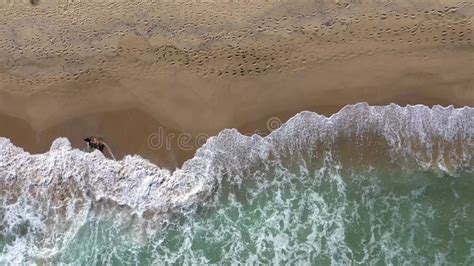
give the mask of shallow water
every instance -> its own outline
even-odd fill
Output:
[[[420,172],[402,176],[379,176],[368,173],[343,177],[331,175],[304,176],[287,173],[282,173],[259,185],[241,187],[233,186],[226,192],[221,189],[211,203],[183,214],[168,224],[159,232],[142,242],[133,239],[131,232],[99,216],[93,215],[67,246],[61,255],[55,258],[55,262],[90,264],[118,262],[136,264],[165,262],[176,263],[235,263],[239,262],[280,263],[315,263],[319,264],[334,263],[393,263],[428,264],[441,263],[470,264],[474,261],[474,183],[471,177],[437,176],[429,173]]]
[[[474,264],[474,243],[473,108],[462,109],[418,106],[404,107],[395,106],[375,107],[360,104],[347,107],[329,119],[309,112],[299,114],[267,137],[246,137],[233,130],[227,130],[209,140],[183,168],[170,173],[138,157],[128,157],[118,162],[105,160],[100,153],[87,154],[71,148],[66,139],[59,139],[53,143],[50,153],[31,156],[4,139],[0,141],[1,196],[0,219],[0,262],[25,263],[107,264],[204,263],[243,263],[384,264]]]

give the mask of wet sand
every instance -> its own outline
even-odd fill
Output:
[[[347,104],[365,101],[372,105],[397,104],[453,105],[457,107],[474,105],[474,68],[473,25],[474,4],[469,1],[377,1],[241,1],[237,2],[123,1],[39,1],[34,5],[24,2],[0,6],[0,63],[0,136],[11,138],[15,144],[35,153],[47,151],[54,138],[67,136],[75,147],[84,148],[82,140],[87,135],[98,135],[105,138],[118,158],[128,154],[139,154],[162,166],[174,168],[190,157],[207,136],[211,136],[226,128],[237,128],[246,135],[255,132],[265,134],[274,127],[267,123],[272,116],[284,121],[298,112],[309,109],[329,116]]]

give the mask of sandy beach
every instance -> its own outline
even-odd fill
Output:
[[[474,3],[470,1],[439,0],[397,1],[298,1],[51,1],[41,1],[0,4],[0,104],[0,136],[10,138],[14,144],[34,153],[47,151],[53,140],[60,136],[69,138],[74,147],[84,148],[83,138],[89,135],[98,135],[105,138],[119,159],[127,154],[138,154],[159,165],[174,168],[190,157],[206,136],[211,136],[226,128],[236,128],[247,135],[257,131],[265,135],[269,130],[267,121],[272,117],[284,121],[301,111],[308,110],[327,115],[334,113],[347,104],[366,102],[372,105],[407,104],[474,106],[474,66],[473,25]],[[177,139],[184,134],[191,136],[184,146]]]

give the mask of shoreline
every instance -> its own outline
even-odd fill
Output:
[[[463,1],[445,0],[434,3],[427,0],[393,3],[389,1],[371,2],[353,1],[348,6],[342,1],[256,1],[244,2],[140,2],[134,3],[123,1],[113,6],[105,2],[74,1],[65,6],[42,0],[33,6],[25,4],[1,6],[0,31],[3,37],[0,41],[0,136],[7,137],[31,152],[47,151],[52,140],[60,136],[69,137],[75,147],[83,147],[82,139],[90,135],[100,135],[110,142],[119,155],[137,153],[155,162],[160,162],[173,169],[192,156],[197,147],[179,152],[147,151],[145,143],[149,135],[161,127],[166,134],[214,135],[225,128],[235,128],[243,132],[265,131],[268,118],[275,117],[284,121],[299,112],[306,110],[328,115],[333,114],[346,105],[365,101],[371,105],[408,104],[474,106],[473,19],[472,12],[474,5]]]
[[[59,137],[66,137],[71,143],[72,147],[85,151],[86,146],[83,139],[90,131],[99,136],[107,136],[106,141],[111,147],[114,154],[120,161],[127,155],[137,155],[163,168],[173,171],[182,167],[183,163],[195,156],[195,152],[211,137],[217,136],[223,129],[214,133],[201,132],[196,134],[184,132],[164,126],[142,111],[137,109],[92,114],[71,120],[41,132],[36,132],[25,123],[13,118],[0,115],[0,123],[8,123],[10,131],[1,130],[0,136],[10,139],[13,144],[32,154],[41,154],[49,151],[52,143]],[[248,136],[255,134],[265,137],[297,114],[279,113],[264,119],[250,122],[236,129],[240,134]],[[328,108],[321,112],[317,112],[310,110],[303,110],[317,113],[328,118],[339,113],[343,108],[354,105],[347,105],[333,113]],[[468,106],[460,107],[449,105],[455,108],[473,108]],[[433,105],[415,104],[432,108]],[[128,130],[129,126],[137,130],[132,131]],[[411,104],[404,105],[394,104],[403,107]],[[437,106],[448,107],[436,104]],[[126,116],[127,120],[122,119]]]

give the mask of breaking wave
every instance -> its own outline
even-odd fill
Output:
[[[99,152],[86,153],[73,148],[65,137],[56,139],[47,153],[32,155],[13,145],[8,139],[0,138],[0,263],[111,263],[119,261],[127,263],[178,262],[191,263],[244,262],[317,262],[356,263],[405,261],[414,256],[427,264],[446,261],[471,262],[474,258],[474,239],[464,238],[461,252],[450,254],[450,245],[442,241],[463,241],[460,235],[471,233],[473,207],[468,198],[473,194],[474,108],[411,106],[371,106],[364,103],[347,106],[329,118],[312,112],[301,112],[267,136],[245,136],[233,129],[227,129],[209,139],[183,167],[172,173],[138,156],[127,156],[121,161],[108,160]],[[462,201],[460,213],[445,213],[455,220],[444,221],[452,228],[460,227],[463,231],[438,240],[437,231],[428,225],[441,210],[431,201],[419,201],[434,186],[447,186],[456,199]],[[404,230],[409,231],[415,239],[405,239]]]

